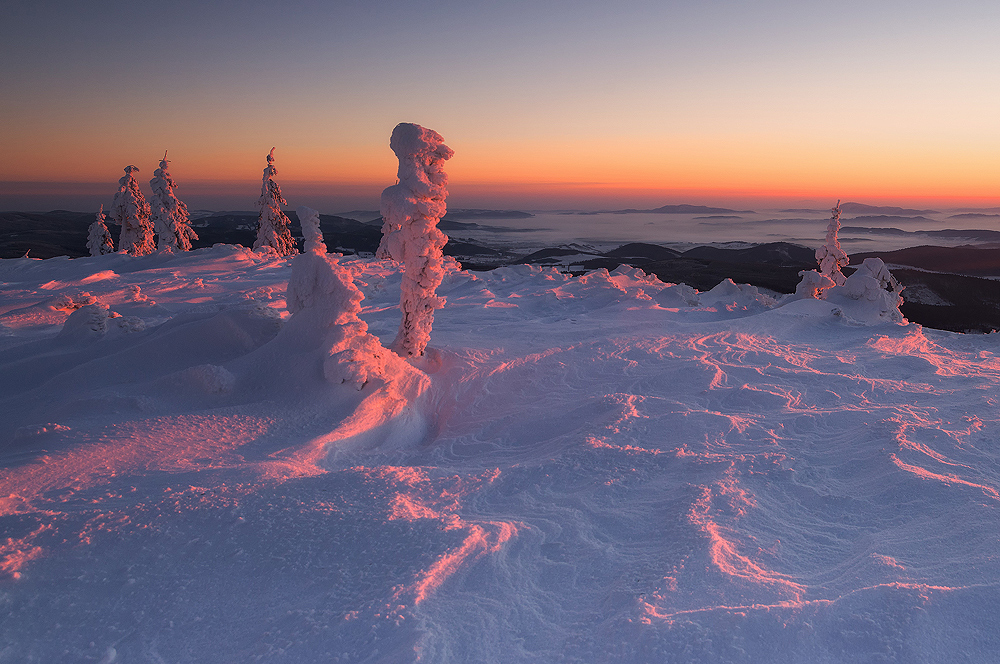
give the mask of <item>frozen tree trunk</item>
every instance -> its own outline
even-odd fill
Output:
[[[415,124],[401,123],[391,132],[390,147],[399,159],[398,177],[399,183],[384,190],[381,199],[381,212],[384,220],[383,235],[377,255],[403,263],[400,306],[402,318],[392,349],[403,357],[419,357],[423,354],[429,342],[434,310],[442,307],[445,301],[434,293],[444,276],[443,249],[448,239],[437,227],[437,223],[446,212],[447,176],[443,170],[444,162],[453,156],[453,151],[446,146],[438,133]]]
[[[260,210],[257,237],[253,248],[255,251],[270,247],[280,256],[288,256],[298,253],[295,241],[292,237],[289,229],[290,221],[281,209],[281,205],[287,205],[287,201],[282,197],[280,187],[273,179],[277,172],[274,166],[273,147],[267,157],[267,166],[263,172],[261,195],[257,203]]]
[[[819,272],[831,279],[836,286],[844,285],[846,278],[840,269],[849,265],[849,258],[839,244],[838,233],[841,225],[840,220],[841,210],[839,199],[837,205],[831,210],[832,216],[827,231],[825,244],[817,249],[815,255],[820,267]]]
[[[159,248],[174,251],[187,251],[191,249],[191,241],[197,239],[197,235],[191,227],[187,206],[175,197],[174,191],[176,186],[168,171],[167,151],[159,164],[159,168],[154,171],[154,178],[149,182],[153,192],[152,207],[152,220],[159,239]]]
[[[95,256],[113,253],[114,249],[112,238],[105,222],[106,218],[103,212],[103,203],[94,221],[89,228],[89,233],[87,246],[91,256]]]
[[[111,215],[122,226],[119,241],[119,251],[135,256],[143,256],[155,252],[154,231],[150,218],[151,209],[140,190],[138,183],[132,174],[140,170],[132,164],[124,169],[126,175],[119,180],[120,188],[113,199]]]

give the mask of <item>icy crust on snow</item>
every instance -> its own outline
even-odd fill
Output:
[[[830,301],[808,298],[775,307],[767,294],[728,281],[703,294],[624,267],[571,278],[552,269],[518,266],[477,274],[448,270],[438,290],[449,303],[435,315],[435,346],[418,369],[405,362],[363,387],[329,381],[322,368],[339,325],[391,340],[397,331],[401,275],[392,261],[336,260],[313,251],[291,260],[221,245],[182,254],[0,261],[0,478],[1,656],[11,661],[520,661],[739,662],[992,660],[1000,644],[1000,454],[998,336],[961,336],[888,321],[859,326]]]
[[[444,162],[453,156],[453,151],[443,144],[443,138],[436,132],[412,123],[401,123],[394,128],[389,145],[399,160],[398,175],[399,183],[385,189],[381,197],[381,213],[384,220],[382,240],[376,254],[378,258],[395,260],[403,264],[400,306],[401,320],[397,336],[390,347],[404,357],[421,357],[429,342],[435,310],[444,306],[444,300],[435,294],[446,270],[443,251],[447,238],[436,226],[446,212],[447,176],[443,169]]]

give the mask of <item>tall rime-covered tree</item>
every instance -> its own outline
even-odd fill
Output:
[[[281,205],[287,205],[287,201],[282,197],[280,187],[273,179],[277,172],[274,166],[273,147],[267,157],[267,166],[263,172],[261,195],[257,203],[260,210],[258,225],[257,236],[253,249],[257,250],[266,247],[271,247],[280,256],[286,256],[298,253],[297,247],[289,229],[290,221],[281,209]]]
[[[843,250],[839,242],[838,233],[841,225],[840,221],[841,211],[840,200],[831,211],[832,215],[827,231],[825,243],[816,250],[815,255],[820,267],[819,272],[832,280],[835,285],[842,286],[847,279],[840,269],[849,265],[850,260],[847,254]]]
[[[106,217],[103,211],[103,203],[95,219],[89,228],[88,239],[87,246],[91,256],[95,256],[107,254],[114,252],[113,240],[105,222]]]
[[[120,188],[113,199],[111,215],[122,226],[119,241],[119,251],[128,253],[134,256],[148,255],[155,251],[154,230],[150,218],[151,209],[145,199],[133,174],[139,171],[133,164],[124,168],[126,175],[119,180]]]
[[[152,219],[154,228],[158,235],[159,248],[173,251],[187,251],[191,249],[191,241],[199,238],[190,225],[190,219],[187,206],[175,196],[176,183],[171,177],[168,171],[167,151],[159,164],[159,168],[154,171],[154,178],[149,182],[153,193],[152,204]]]
[[[436,288],[441,284],[444,275],[443,250],[448,238],[436,226],[446,211],[447,176],[443,169],[444,162],[454,155],[437,132],[409,123],[401,123],[394,128],[389,145],[399,160],[398,175],[399,183],[384,190],[381,199],[381,212],[384,220],[383,235],[377,256],[402,262],[404,267],[400,305],[402,320],[392,349],[405,358],[422,356],[429,341],[435,310],[444,306],[444,300],[436,295]]]

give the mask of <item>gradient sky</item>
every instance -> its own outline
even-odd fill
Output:
[[[311,204],[327,211],[376,206],[379,190],[394,182],[395,162],[387,141],[396,122],[415,122],[439,131],[457,154],[449,164],[453,206],[588,207],[644,204],[851,199],[872,202],[959,201],[988,205],[1000,204],[1000,2],[804,1],[567,2],[366,0],[362,2],[42,2],[8,2],[2,24],[0,206],[26,200],[90,202],[103,186],[109,203],[124,165],[135,163],[146,181],[167,148],[182,199],[250,210],[268,149],[276,145],[278,176],[291,205]]]

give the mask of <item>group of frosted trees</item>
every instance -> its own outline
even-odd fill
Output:
[[[197,239],[197,235],[190,225],[190,219],[187,206],[173,194],[177,185],[168,172],[169,163],[166,151],[150,183],[153,194],[151,204],[145,200],[134,174],[140,171],[134,164],[124,168],[125,176],[119,180],[119,191],[115,194],[110,212],[115,222],[121,226],[117,251],[136,256],[148,255],[159,249],[165,251],[186,251],[191,249],[192,241]],[[102,206],[89,230],[88,248],[92,256],[113,253],[114,247]]]
[[[153,193],[151,203],[147,202],[134,175],[140,171],[134,164],[125,167],[125,176],[119,180],[119,190],[115,195],[110,212],[113,219],[121,228],[117,251],[143,257],[158,251],[188,251],[198,236],[192,228],[187,207],[174,193],[177,186],[168,170],[169,163],[166,151],[149,184]],[[290,221],[280,208],[286,202],[277,183],[273,179],[276,172],[272,147],[263,173],[261,194],[257,204],[260,209],[257,239],[254,246],[255,250],[269,247],[283,257],[298,253],[290,231]],[[115,251],[102,206],[89,230],[88,249],[92,256],[107,254]]]
[[[390,147],[399,159],[398,183],[383,192],[381,204],[384,227],[378,257],[401,262],[403,269],[400,306],[402,314],[399,330],[391,348],[400,357],[411,358],[422,357],[429,341],[434,312],[445,304],[435,293],[445,274],[443,249],[448,239],[436,226],[446,210],[447,176],[442,166],[453,154],[438,133],[415,124],[401,122],[391,134]],[[349,272],[328,252],[319,227],[319,212],[302,206],[298,211],[305,239],[305,253],[293,261],[287,299],[293,317],[315,319],[318,326],[329,329],[329,356],[323,372],[331,380],[364,385],[371,376],[381,374],[386,363],[384,349],[358,317],[362,296]],[[122,226],[117,251],[139,257],[158,251],[188,251],[197,236],[191,227],[187,206],[175,197],[176,182],[169,176],[166,152],[149,184],[153,192],[152,205],[146,202],[134,175],[139,169],[127,165],[111,208],[112,218]],[[255,251],[268,251],[284,257],[299,254],[290,230],[290,221],[281,208],[287,203],[276,180],[273,147],[263,173]],[[90,229],[88,248],[93,256],[114,252],[114,247],[102,207]]]
[[[403,267],[400,304],[401,322],[391,349],[401,358],[422,357],[428,345],[435,310],[445,303],[436,293],[445,273],[443,249],[448,239],[436,226],[446,212],[447,176],[442,166],[454,155],[438,133],[415,124],[401,123],[392,132],[389,145],[399,160],[398,183],[385,189],[380,200],[384,232],[376,257],[398,261]],[[298,213],[305,240],[305,253],[294,258],[286,299],[296,325],[321,334],[327,355],[322,372],[332,382],[352,382],[360,388],[373,376],[384,375],[388,356],[377,338],[367,333],[367,326],[358,316],[363,298],[348,269],[341,265],[336,255],[329,255],[320,229],[319,212],[300,206]],[[133,174],[139,169],[127,166],[110,212],[121,227],[119,250],[139,257],[157,251],[188,251],[195,236],[186,206],[176,198],[165,153],[150,183],[153,193],[153,205],[146,203]],[[819,269],[801,272],[795,298],[866,301],[878,317],[900,318],[901,288],[880,259],[868,259],[848,278],[840,271],[850,263],[838,240],[841,210],[839,201],[833,210],[824,245],[815,251]],[[257,238],[253,250],[288,256],[299,254],[282,206],[287,204],[275,179],[274,148],[270,150],[263,172]],[[88,245],[93,256],[114,251],[102,209],[91,229]]]

